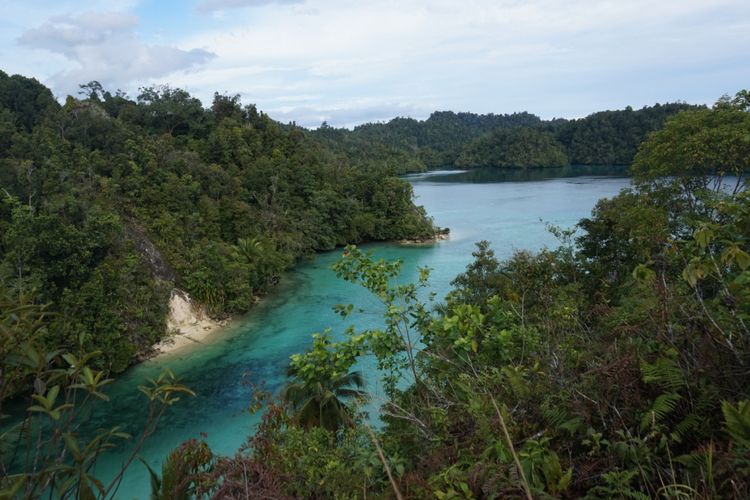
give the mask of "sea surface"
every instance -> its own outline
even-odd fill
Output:
[[[155,432],[140,451],[140,456],[158,471],[166,454],[186,440],[203,436],[215,452],[232,455],[253,431],[260,417],[246,411],[255,386],[276,392],[284,386],[289,355],[307,348],[312,333],[331,328],[332,335],[339,336],[349,324],[364,329],[380,325],[382,311],[376,299],[365,290],[337,279],[330,266],[340,257],[340,250],[321,254],[302,262],[286,275],[277,289],[249,314],[213,336],[206,344],[191,347],[135,366],[119,377],[109,388],[110,402],[88,416],[88,426],[106,428],[118,425],[137,436],[146,418],[146,399],[136,388],[168,367],[198,394],[195,398],[185,397],[166,413]],[[476,241],[489,240],[498,257],[506,257],[521,249],[536,250],[559,243],[546,228],[547,223],[565,228],[573,227],[580,218],[587,217],[599,198],[612,196],[631,184],[623,167],[566,167],[557,169],[442,171],[406,176],[414,188],[417,203],[424,206],[437,225],[450,228],[450,239],[426,246],[401,246],[394,244],[366,245],[378,257],[403,260],[403,281],[415,281],[417,268],[426,266],[432,269],[430,290],[440,298],[448,292],[451,281],[471,260]],[[136,460],[127,471],[117,493],[117,498],[149,499],[149,480],[146,468]],[[125,446],[100,458],[95,475],[104,479],[113,477],[130,450]],[[382,398],[376,382],[377,376],[370,359],[361,362],[374,396],[373,411],[377,412],[377,401]],[[344,320],[332,310],[332,305],[353,303],[361,311]]]

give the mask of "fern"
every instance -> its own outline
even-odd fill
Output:
[[[679,401],[683,398],[681,395],[675,392],[669,392],[661,395],[656,398],[647,412],[643,416],[641,420],[641,428],[645,429],[649,427],[649,425],[657,425],[663,422],[667,416],[675,410]]]
[[[641,361],[641,372],[643,377],[643,381],[648,384],[653,384],[669,392],[675,392],[687,386],[685,376],[677,361],[672,357],[663,357],[658,359],[653,363],[649,363],[645,361]]]
[[[695,440],[701,430],[701,426],[705,431],[708,416],[715,413],[717,402],[713,399],[716,389],[712,390],[703,386],[702,390],[694,391],[691,399],[689,412],[680,422],[676,424],[672,430],[671,437],[674,441],[680,443],[687,437]]]
[[[739,403],[736,408],[729,401],[722,401],[722,410],[725,422],[725,429],[735,442],[743,447],[750,448],[750,401],[746,400]]]
[[[673,428],[670,437],[676,442],[680,443],[689,432],[697,429],[700,425],[705,417],[695,412],[692,412],[683,419]]]
[[[553,428],[556,428],[565,422],[570,418],[566,410],[562,406],[558,405],[552,406],[548,404],[544,404],[541,408],[542,413],[549,426]]]

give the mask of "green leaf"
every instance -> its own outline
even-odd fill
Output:
[[[57,398],[60,391],[60,387],[61,386],[57,385],[49,389],[47,393],[47,400],[49,401],[49,405],[52,406],[55,402]]]
[[[722,412],[724,416],[726,430],[736,443],[750,449],[750,400],[746,400],[739,403],[735,408],[729,401],[722,401]]]
[[[709,244],[714,238],[714,233],[712,229],[705,225],[695,230],[693,236],[695,240],[701,248],[706,248]]]
[[[4,489],[0,489],[0,500],[11,500],[15,498],[18,498],[18,494],[23,486],[27,478],[26,474],[21,474],[17,476],[8,476],[4,479],[13,481],[15,477],[15,481],[11,485]]]

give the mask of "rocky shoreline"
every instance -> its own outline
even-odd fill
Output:
[[[435,233],[431,236],[422,238],[418,238],[406,239],[398,240],[398,244],[407,246],[426,245],[434,244],[440,241],[448,240],[450,236],[450,228],[436,228]]]

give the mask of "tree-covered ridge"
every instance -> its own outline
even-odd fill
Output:
[[[564,148],[562,144],[558,142],[552,133],[537,128],[525,128],[498,129],[473,141],[464,148],[455,162],[456,166],[463,168],[492,167],[514,167],[518,168],[537,167],[559,167],[568,165],[569,161]]]
[[[413,205],[411,185],[392,176],[386,161],[360,161],[330,150],[302,128],[280,125],[252,106],[242,106],[237,97],[216,94],[210,110],[183,90],[166,87],[145,88],[134,101],[119,92],[112,94],[95,82],[82,86],[83,99],[69,97],[63,106],[57,103],[48,89],[30,78],[0,75],[0,284],[19,293],[35,293],[35,302],[50,305],[50,325],[45,334],[49,345],[104,351],[104,364],[119,372],[164,335],[167,301],[172,286],[185,290],[215,317],[244,312],[301,255],[353,242],[430,236],[433,228],[422,209]]]
[[[669,103],[662,105],[647,106],[639,110],[631,109],[599,112],[580,119],[555,119],[546,121],[526,112],[505,115],[443,112],[435,112],[428,119],[421,121],[409,118],[397,118],[385,123],[359,125],[352,130],[333,128],[325,124],[312,133],[324,140],[331,148],[354,155],[398,158],[396,171],[407,172],[456,167],[471,168],[479,166],[522,167],[558,166],[567,164],[582,165],[631,165],[639,144],[651,133],[660,129],[667,118],[683,110],[700,108],[682,103]],[[522,133],[501,132],[506,129],[525,129]]]
[[[700,109],[706,107],[689,105],[684,103],[669,103],[643,107],[637,111],[629,107],[623,110],[598,112],[581,119],[556,123],[553,128],[557,139],[564,145],[571,163],[589,165],[630,165],[640,144],[653,132],[659,130],[667,119],[682,111]]]
[[[449,111],[433,112],[428,119],[422,121],[409,118],[396,118],[386,123],[373,123],[360,125],[351,130],[333,128],[325,124],[312,133],[321,137],[333,148],[338,148],[352,155],[364,154],[369,156],[377,150],[394,152],[405,159],[400,162],[400,172],[414,172],[428,169],[445,168],[454,164],[463,147],[471,141],[495,129],[530,126],[536,126],[543,122],[536,116],[525,112],[509,114],[491,114],[457,113]]]

